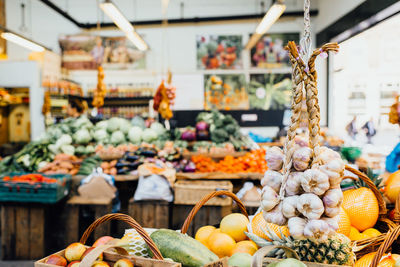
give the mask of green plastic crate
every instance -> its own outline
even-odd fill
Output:
[[[38,183],[32,184],[19,182],[3,181],[3,177],[7,176],[11,177],[23,175],[29,173],[9,173],[7,174],[3,174],[0,179],[0,202],[26,202],[33,203],[31,202],[40,203],[55,203],[67,196],[69,192],[71,184],[71,176],[62,174],[48,175],[43,175],[46,177],[53,178],[57,179],[57,183],[50,184],[46,183]]]

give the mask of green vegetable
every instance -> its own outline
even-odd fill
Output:
[[[100,143],[104,143],[107,139],[108,138],[108,134],[106,130],[104,129],[100,129],[96,130],[93,134],[94,139],[98,142]]]
[[[153,122],[150,127],[150,129],[154,130],[157,134],[159,136],[163,135],[166,130],[162,124],[158,122]]]
[[[78,144],[84,144],[84,145],[89,143],[92,139],[92,138],[88,130],[89,129],[84,128],[79,130],[74,134],[74,141]]]
[[[60,147],[60,151],[65,154],[72,155],[74,155],[75,151],[75,148],[71,145],[64,145]]]
[[[199,266],[203,266],[214,261],[218,260],[218,257],[200,242],[188,236],[169,229],[161,229],[154,232],[150,236],[156,245],[159,249],[163,257],[172,259],[176,262],[182,263],[183,266],[195,267]],[[150,250],[149,254],[152,255]]]
[[[131,142],[135,144],[140,144],[142,139],[143,129],[138,126],[134,126],[129,130],[128,135],[128,137]]]
[[[95,153],[95,147],[91,145],[88,145],[86,148],[86,153],[84,153],[88,155],[94,153]]]
[[[83,146],[79,146],[75,149],[75,153],[78,155],[85,155],[86,153],[86,148]]]
[[[108,122],[107,120],[103,120],[105,121],[101,121],[96,124],[95,127],[97,129],[107,130]]]
[[[113,145],[118,145],[124,143],[126,141],[125,138],[125,134],[124,136],[123,132],[119,131],[116,131],[112,133],[110,141]]]
[[[114,118],[112,118],[108,120],[107,131],[111,133],[115,131],[119,130],[120,122],[120,118],[112,117]]]
[[[251,267],[252,260],[252,256],[250,254],[246,253],[236,253],[230,257],[228,261],[228,265],[230,266],[241,267]]]
[[[146,127],[145,121],[139,116],[134,116],[136,117],[132,118],[131,122],[132,126],[137,126],[141,128],[141,129],[145,129]]]
[[[129,123],[131,122],[125,119],[121,119],[120,121],[120,125],[119,127],[120,131],[121,131],[126,135],[127,135],[129,131],[132,127],[131,123]]]
[[[152,129],[148,128],[143,131],[142,138],[144,142],[150,143],[156,140],[158,136],[157,137],[157,133]]]

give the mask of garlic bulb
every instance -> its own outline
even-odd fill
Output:
[[[282,202],[278,205],[272,210],[268,212],[263,212],[263,216],[266,221],[270,223],[276,224],[281,226],[286,224],[287,220],[283,215],[281,209],[282,211]]]
[[[300,194],[302,191],[301,182],[303,173],[301,172],[293,172],[289,174],[288,179],[286,185],[285,191],[287,196],[291,196]]]
[[[309,193],[313,193],[317,195],[321,195],[323,194],[329,189],[330,185],[328,176],[324,173],[317,169],[308,169],[303,173],[303,177],[301,181],[301,184],[304,191]]]
[[[324,212],[324,206],[322,201],[319,197],[314,194],[308,193],[304,194],[303,194],[298,198],[297,205],[297,210],[301,213],[307,218],[311,220],[319,219]]]
[[[329,170],[326,165],[323,165],[319,167],[320,171],[324,173],[328,176],[329,180],[330,188],[336,188],[340,187],[340,185],[342,178],[341,174],[336,172],[332,171]]]
[[[267,212],[273,209],[279,202],[278,194],[269,186],[264,186],[262,190],[262,194],[261,205],[262,209]]]
[[[286,197],[282,202],[282,213],[286,218],[290,218],[298,216],[299,212],[297,210],[297,206],[298,196],[296,195],[294,196]]]
[[[321,220],[310,220],[306,225],[304,229],[304,236],[308,238],[315,239],[319,241],[324,241],[328,239],[330,232],[330,228],[328,224],[325,221]]]
[[[278,171],[282,169],[283,162],[284,156],[282,149],[281,149],[278,147],[274,146],[267,150],[266,154],[266,158],[265,156],[267,162],[268,168],[275,171]]]
[[[264,175],[264,177],[261,181],[261,184],[263,187],[266,186],[266,185],[271,187],[275,192],[279,192],[283,177],[284,176],[280,173],[276,171],[267,170]]]
[[[325,194],[323,197],[323,202],[325,207],[329,207],[331,208],[340,206],[342,202],[343,198],[343,193],[341,189],[340,188],[338,189],[329,189]]]
[[[307,147],[302,147],[298,149],[293,153],[292,161],[293,167],[298,171],[303,171],[307,169],[311,160],[312,152],[311,148]]]
[[[340,213],[340,206],[335,206],[337,207],[325,207],[325,215],[332,218],[336,216]]]
[[[328,147],[322,146],[324,147],[320,147],[319,153],[318,155],[318,159],[322,164],[326,164],[333,160],[337,159],[341,159],[341,157],[339,153],[328,148]]]
[[[291,236],[295,239],[302,239],[304,236],[304,228],[306,224],[307,223],[305,219],[298,217],[293,217],[288,220],[288,227],[290,235]]]
[[[336,217],[331,218],[327,217],[323,217],[322,219],[321,217],[321,220],[325,221],[328,225],[330,228],[333,234],[335,232],[339,229],[338,221],[340,219]]]

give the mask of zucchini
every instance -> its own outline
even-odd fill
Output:
[[[200,267],[215,261],[219,259],[217,255],[212,252],[205,246],[201,243],[193,238],[181,233],[172,230],[166,229],[161,229],[154,232],[150,235],[151,238],[159,249],[164,258],[169,258],[176,262],[180,262],[183,266],[196,267]],[[152,254],[148,248],[150,256]]]

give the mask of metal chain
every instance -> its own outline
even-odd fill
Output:
[[[300,41],[300,55],[304,63],[307,65],[311,50],[311,34],[310,13],[310,0],[304,0],[304,33],[303,37]]]

